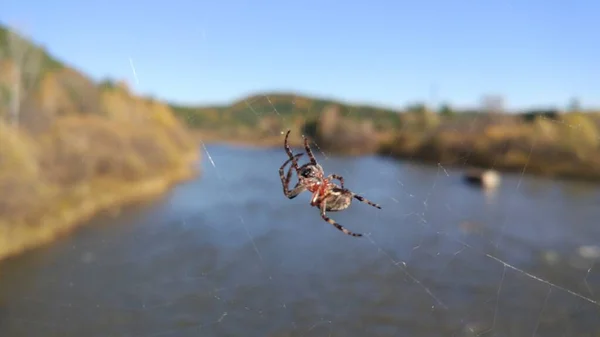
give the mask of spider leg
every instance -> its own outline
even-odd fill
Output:
[[[309,157],[311,164],[316,165],[317,165],[317,162],[311,149],[309,145],[308,140],[304,135],[303,137],[305,150]]]
[[[283,192],[288,199],[293,199],[298,196],[298,194],[302,193],[302,192],[306,191],[306,186],[305,186],[299,182],[298,182],[294,188],[290,191],[288,186],[284,186],[284,189],[287,190]]]
[[[289,199],[293,199],[303,192],[306,191],[306,187],[302,184],[299,181],[291,191],[288,190],[287,192],[284,191],[285,194],[286,192],[286,197]],[[286,185],[284,188],[288,188]]]
[[[287,154],[290,159],[291,160],[294,156],[289,146],[288,139],[289,135],[291,131],[291,130],[288,129],[288,130],[285,137],[284,144],[284,148]]]
[[[292,177],[292,172],[294,171],[298,172],[297,159],[303,155],[304,154],[299,154],[295,155],[292,161],[292,166],[291,164],[287,172],[285,180],[287,183],[288,186]],[[282,173],[280,170],[280,174]]]
[[[282,174],[282,170],[285,165],[291,161],[292,161],[292,165],[289,170],[287,176],[287,178],[288,182],[291,178],[291,171],[292,167],[297,172],[299,168],[296,158],[297,159],[304,154],[294,155],[289,146],[288,139],[291,130],[288,129],[288,130],[285,137],[284,146],[285,151],[289,158],[289,160],[285,162],[282,166],[282,169],[280,169],[280,175]]]
[[[298,175],[298,166],[297,159],[303,155],[304,154],[296,154],[292,160],[292,164],[289,168],[286,177],[286,186],[287,186],[289,190],[289,184],[292,177],[292,172],[295,171]],[[287,197],[291,199],[295,198],[296,196],[306,190],[306,186],[305,185],[301,183],[300,178],[292,190],[293,191],[289,191],[288,192]]]
[[[343,189],[344,187],[344,178],[342,176],[335,174],[331,174],[326,178],[330,181],[336,179],[339,181],[340,181],[340,185]]]
[[[354,233],[348,230],[339,224],[334,220],[330,218],[326,215],[326,201],[324,200],[321,204],[320,206],[321,216],[325,221],[334,226],[341,231],[348,235],[356,237],[360,237],[364,235],[358,233]]]
[[[305,190],[305,187],[298,182],[294,188],[290,192],[289,188],[289,184],[291,179],[293,169],[297,168],[297,159],[303,155],[303,153],[294,155],[289,159],[280,167],[279,172],[280,178],[282,183],[284,195],[290,199],[292,199]],[[284,175],[285,166],[292,161],[292,164],[289,169],[286,176]]]
[[[357,194],[352,193],[354,198],[360,201],[361,202],[365,203],[376,208],[381,209],[381,206],[377,205],[379,204],[374,203],[363,197]]]
[[[319,203],[319,192],[318,190],[314,192],[313,193],[311,197],[310,205],[313,206],[317,206]]]
[[[288,181],[291,177],[291,169],[297,168],[297,159],[303,155],[304,155],[304,153],[301,153],[294,155],[289,159],[281,166],[279,170],[280,176],[282,179],[283,182],[283,174],[285,170],[285,166],[289,163],[292,162],[292,165],[290,166],[290,170],[288,170]]]

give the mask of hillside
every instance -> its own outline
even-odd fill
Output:
[[[300,140],[299,134],[303,133],[313,137],[316,141],[332,151],[355,154],[375,151],[374,144],[380,141],[379,137],[387,135],[401,126],[401,119],[397,111],[374,107],[345,104],[332,100],[315,98],[291,93],[263,93],[244,98],[225,106],[194,107],[171,105],[174,112],[181,120],[197,131],[205,141],[225,141],[241,143],[254,143],[262,145],[280,145],[282,130],[292,129],[291,142],[298,144]],[[359,140],[366,136],[376,137],[361,144],[356,144],[355,140]],[[342,143],[347,145],[343,148],[337,145]],[[331,129],[336,124],[336,130]],[[317,129],[317,122],[321,123]],[[323,118],[326,114],[329,118]]]
[[[189,123],[192,127],[209,128],[228,127],[232,125],[238,125],[243,127],[258,128],[261,122],[269,118],[287,121],[292,124],[298,120],[306,120],[317,119],[323,110],[330,106],[339,106],[341,114],[348,118],[359,120],[369,117],[374,120],[378,129],[382,129],[399,126],[399,121],[397,111],[366,106],[358,106],[346,104],[337,101],[322,99],[287,93],[264,93],[259,95],[255,95],[238,100],[227,106],[203,107],[190,107],[171,105],[175,113]]]
[[[414,104],[399,111],[363,106],[356,106],[334,101],[284,93],[265,93],[245,98],[226,106],[210,107],[191,107],[173,106],[174,113],[192,128],[206,141],[229,141],[275,146],[281,146],[281,131],[289,128],[293,130],[292,142],[299,146],[301,133],[311,136],[317,143],[320,149],[339,154],[355,154],[378,153],[385,156],[465,167],[471,166],[571,178],[600,180],[600,155],[598,149],[600,141],[600,112],[575,109],[569,111],[549,110],[537,110],[506,113],[478,110],[460,111],[447,105],[441,106],[438,111],[432,111],[422,104]]]
[[[192,164],[197,158],[197,147],[185,126],[176,118],[168,105],[133,95],[125,83],[95,83],[85,75],[49,55],[45,50],[5,27],[0,26],[0,191],[0,259],[51,240],[102,209],[118,209],[122,204],[137,201],[161,192],[174,182],[194,175]]]

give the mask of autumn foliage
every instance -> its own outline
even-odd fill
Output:
[[[521,115],[499,115],[491,117],[484,114],[443,121],[437,126],[420,130],[406,130],[400,132],[381,147],[380,153],[402,158],[411,158],[444,165],[452,165],[462,167],[469,166],[538,174],[549,176],[596,180],[600,180],[600,155],[598,151],[600,116],[594,113],[564,112],[552,118],[537,116],[532,119],[526,119]]]
[[[172,182],[193,174],[192,164],[197,157],[196,144],[183,123],[175,117],[170,107],[163,103],[134,95],[125,83],[96,83],[77,71],[59,63],[26,40],[10,35],[15,33],[0,27],[0,192],[0,258],[41,242],[49,241],[59,232],[66,231],[75,223],[101,209],[140,199],[146,194],[156,193]],[[22,61],[24,57],[41,62],[35,65]],[[29,54],[41,54],[35,58]]]
[[[248,97],[226,106],[200,107],[174,107],[175,114],[208,140],[227,141],[235,140],[239,143],[253,143],[281,146],[282,131],[291,129],[290,142],[297,146],[301,143],[301,133],[310,136],[321,150],[331,153],[352,154],[378,153],[385,156],[465,167],[472,166],[563,177],[600,180],[600,156],[598,149],[600,141],[600,114],[593,111],[580,111],[582,109],[503,112],[499,97],[486,98],[483,106],[475,110],[456,110],[447,104],[442,104],[438,110],[434,110],[423,104],[412,104],[401,110],[352,105],[332,100],[306,97],[301,95],[285,93],[266,93]]]

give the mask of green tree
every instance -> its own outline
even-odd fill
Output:
[[[409,105],[405,108],[406,112],[410,113],[414,113],[421,114],[426,112],[427,110],[427,108],[425,104],[423,103],[414,103]]]
[[[455,115],[455,112],[449,104],[445,103],[440,107],[439,112],[439,114],[442,116],[447,117],[451,117]]]

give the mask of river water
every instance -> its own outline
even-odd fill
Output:
[[[494,192],[486,192],[463,183],[460,172],[439,166],[425,166],[373,156],[353,158],[317,155],[326,171],[342,174],[348,187],[383,206],[382,211],[358,202],[344,212],[330,213],[331,217],[352,231],[368,234],[361,238],[347,236],[322,220],[317,209],[310,207],[308,193],[290,201],[283,196],[277,170],[286,157],[282,149],[257,149],[212,144],[201,165],[203,174],[197,179],[179,185],[158,200],[125,209],[119,216],[101,215],[71,235],[0,264],[0,336],[348,336],[598,336],[600,332],[600,265],[594,269],[595,245],[600,244],[600,192],[596,185],[558,181],[515,174],[502,174],[502,185]]]

